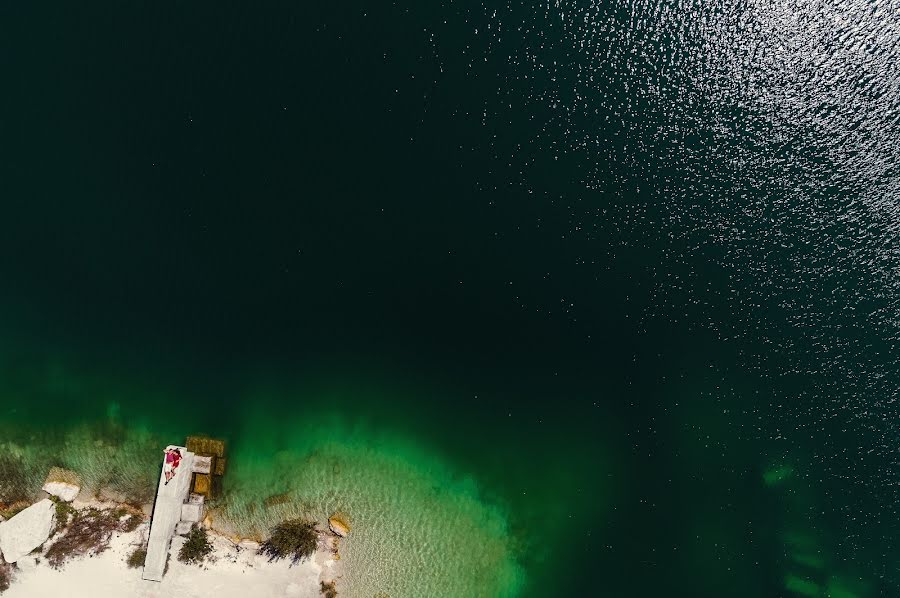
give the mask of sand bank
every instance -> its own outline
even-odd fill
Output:
[[[3,598],[168,598],[175,596],[182,598],[244,598],[250,596],[257,598],[320,598],[320,579],[332,579],[335,563],[328,552],[320,551],[313,558],[292,567],[285,561],[271,563],[251,550],[239,548],[229,540],[210,532],[209,537],[215,551],[202,566],[182,564],[175,557],[185,539],[176,536],[173,540],[168,570],[162,582],[150,582],[141,579],[141,568],[128,568],[126,558],[142,544],[148,532],[148,524],[144,523],[133,532],[115,534],[108,549],[96,556],[72,559],[59,570],[51,568],[41,555],[30,555],[20,560],[10,588],[3,594]]]

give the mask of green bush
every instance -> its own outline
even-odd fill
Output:
[[[187,540],[179,551],[178,560],[184,563],[193,564],[201,564],[212,551],[212,546],[208,539],[206,530],[194,524],[187,537]]]
[[[129,556],[127,560],[127,564],[129,568],[140,568],[144,566],[147,553],[147,548],[141,547],[132,552]]]
[[[56,530],[62,530],[68,525],[71,518],[76,512],[76,509],[66,502],[59,500],[55,500],[56,522]]]
[[[315,523],[301,519],[293,519],[282,522],[272,529],[270,538],[263,543],[259,550],[259,554],[267,555],[270,561],[290,557],[293,565],[311,556],[315,553],[318,544],[319,534],[315,527]]]

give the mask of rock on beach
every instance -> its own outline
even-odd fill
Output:
[[[76,498],[80,491],[81,482],[79,476],[74,472],[56,467],[52,467],[49,473],[42,488],[46,492],[66,502],[71,502]]]
[[[329,527],[333,533],[341,537],[344,537],[348,535],[350,531],[350,526],[346,516],[336,513],[328,519]]]
[[[55,522],[55,505],[50,499],[44,499],[28,507],[0,525],[0,550],[6,562],[13,563],[28,554],[47,540]]]

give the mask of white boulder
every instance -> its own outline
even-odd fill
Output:
[[[74,500],[80,491],[80,479],[76,473],[71,471],[56,467],[52,467],[49,473],[42,488],[46,492],[66,502],[70,502]]]
[[[49,482],[44,484],[43,490],[49,494],[57,497],[61,500],[67,502],[73,501],[80,491],[80,487],[76,485],[64,482]]]
[[[239,548],[252,551],[258,551],[260,547],[259,543],[251,539],[242,539],[238,544]]]
[[[28,507],[0,525],[0,549],[6,562],[13,563],[28,554],[47,540],[55,523],[55,505],[50,499],[45,499]]]

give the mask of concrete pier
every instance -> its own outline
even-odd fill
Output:
[[[144,580],[157,581],[162,580],[172,538],[176,527],[182,516],[182,507],[188,498],[192,481],[194,454],[183,447],[171,445],[166,449],[181,449],[182,458],[170,483],[165,485],[164,473],[161,473],[151,521],[151,527],[145,563],[142,576]]]

